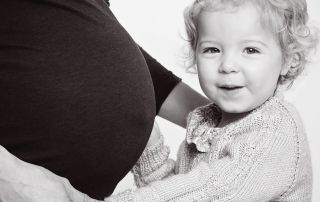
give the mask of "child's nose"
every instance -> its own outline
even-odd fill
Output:
[[[239,68],[236,61],[236,57],[234,55],[230,54],[228,55],[224,55],[222,59],[221,63],[219,67],[219,72],[222,73],[235,73],[239,72]]]

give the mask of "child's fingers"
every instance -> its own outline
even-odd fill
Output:
[[[148,147],[155,144],[160,138],[160,130],[158,125],[156,121],[155,120],[153,127],[149,140],[147,144],[147,148]]]

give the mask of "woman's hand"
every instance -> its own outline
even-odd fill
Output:
[[[156,121],[155,119],[152,131],[146,147],[152,146],[153,145],[158,142],[158,141],[160,138],[160,130],[158,125]]]
[[[24,162],[14,156],[1,146],[0,147],[0,201],[3,202],[71,202],[75,201],[80,202],[84,201],[84,195],[73,188],[67,179],[58,176],[46,169],[35,165]]]

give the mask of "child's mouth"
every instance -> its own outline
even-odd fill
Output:
[[[223,90],[231,91],[236,90],[243,88],[243,86],[231,86],[225,85],[227,86],[220,86],[219,88]]]

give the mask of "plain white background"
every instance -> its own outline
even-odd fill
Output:
[[[155,58],[167,68],[183,79],[189,85],[200,92],[201,90],[198,83],[197,76],[186,72],[184,65],[184,42],[183,38],[184,34],[184,27],[182,14],[184,9],[192,0],[137,0],[133,1],[123,0],[111,0],[111,9],[120,22],[134,39],[138,43]],[[320,121],[320,92],[318,88],[320,88],[320,49],[315,56],[313,62],[309,64],[305,72],[290,90],[286,94],[287,98],[294,103],[300,112],[305,124],[310,144],[312,158],[314,179],[313,192],[313,202],[320,202],[320,133]],[[161,130],[165,137],[165,143],[171,147],[171,157],[175,160],[177,149],[180,143],[184,138],[185,130],[160,118],[157,118]],[[310,18],[310,22],[313,26],[320,27],[320,0],[307,0]],[[134,186],[133,178],[129,173],[119,184],[114,193],[117,193],[126,189]]]

